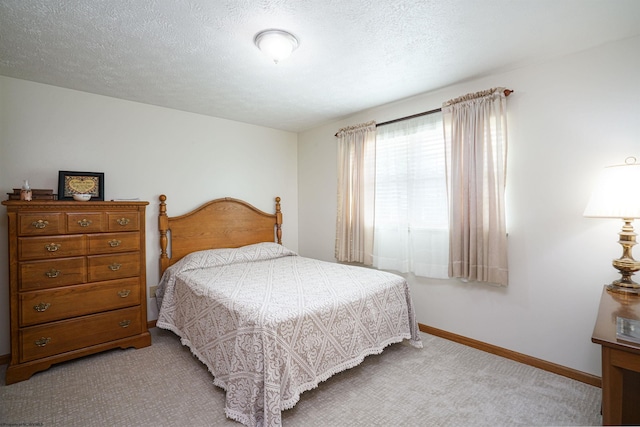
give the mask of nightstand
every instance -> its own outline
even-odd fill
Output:
[[[619,340],[616,333],[616,321],[618,316],[634,320],[640,320],[640,296],[628,295],[608,291],[605,286],[602,293],[598,314],[592,338],[593,342],[601,345],[602,355],[602,412],[604,425],[640,425],[640,344]]]

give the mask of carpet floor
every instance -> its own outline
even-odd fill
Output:
[[[370,426],[518,426],[601,425],[600,405],[601,389],[421,332],[424,349],[416,349],[403,342],[390,346],[381,354],[368,357],[357,367],[334,376],[315,389],[304,393],[295,408],[283,412],[284,427]],[[152,346],[143,349],[113,350],[53,366],[48,370],[35,374],[29,380],[10,385],[0,384],[0,426],[167,426],[219,426],[240,427],[239,423],[226,418],[224,412],[224,391],[213,385],[210,373],[171,332],[152,328]],[[0,378],[5,378],[6,364],[0,367]]]

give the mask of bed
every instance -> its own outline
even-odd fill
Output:
[[[275,213],[268,214],[241,200],[230,198],[213,200],[184,215],[172,217],[167,215],[166,196],[160,197],[159,219],[161,279],[156,293],[159,309],[157,326],[174,332],[212,374],[214,384],[226,390],[225,412],[228,417],[248,426],[282,426],[281,411],[294,407],[303,392],[314,388],[334,374],[356,366],[368,355],[381,353],[387,345],[406,340],[415,347],[422,348],[407,282],[402,277],[377,270],[328,262],[302,257],[282,245],[282,218],[280,198],[276,198]]]

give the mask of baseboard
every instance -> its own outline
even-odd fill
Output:
[[[465,345],[474,348],[512,360],[569,378],[597,387],[602,387],[602,381],[600,377],[540,359],[520,353],[486,343],[469,338],[419,323],[418,324],[420,331]]]
[[[156,326],[156,324],[157,320],[150,320],[152,321],[147,321],[147,328],[150,329]]]

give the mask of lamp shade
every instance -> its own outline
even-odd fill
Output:
[[[600,175],[584,213],[584,217],[627,218],[625,219],[640,218],[640,164],[635,164],[635,158],[628,158],[626,164],[611,166],[604,168]]]

